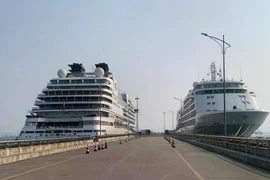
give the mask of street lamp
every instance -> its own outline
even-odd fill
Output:
[[[164,116],[164,134],[165,132],[165,118],[166,112],[163,112]]]
[[[174,128],[173,118],[174,116],[174,111],[170,110],[167,110],[172,113],[172,131]]]
[[[127,116],[127,124],[128,134],[128,138],[129,136],[129,108],[128,99],[127,102],[126,110]]]
[[[137,105],[136,114],[137,112],[136,121],[136,129],[138,135],[139,128],[138,123],[139,109],[138,103],[139,97],[136,97],[135,100],[137,101]]]
[[[200,33],[204,36],[208,37],[212,40],[218,43],[221,48],[222,48],[223,62],[223,91],[224,107],[224,135],[227,136],[227,131],[226,114],[226,87],[225,89],[226,85],[225,70],[225,59],[226,49],[232,46],[229,43],[225,42],[225,38],[223,34],[223,38],[222,40],[213,36],[209,36],[209,35],[205,33]],[[225,48],[225,43],[228,46],[226,47]],[[219,43],[222,42],[222,45]]]
[[[180,110],[181,117],[180,118],[180,129],[181,127],[180,131],[182,134],[182,121],[183,107],[183,103],[182,99],[181,99],[174,97],[174,99],[180,102],[181,109]]]

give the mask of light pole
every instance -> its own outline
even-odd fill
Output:
[[[137,111],[136,122],[136,127],[137,135],[139,130],[138,121],[139,111],[139,107],[138,103],[139,97],[136,97],[135,99],[137,102],[137,106],[136,113]]]
[[[164,134],[165,132],[165,120],[166,112],[163,112],[164,116]]]
[[[223,61],[223,90],[224,110],[224,136],[227,136],[227,131],[226,114],[226,78],[225,73],[226,75],[225,70],[225,59],[226,49],[232,46],[229,43],[225,42],[225,38],[223,34],[223,38],[222,40],[213,36],[209,36],[209,35],[205,33],[200,33],[203,35],[210,38],[212,40],[218,43],[222,49]],[[226,47],[225,48],[225,43],[228,46]],[[222,42],[222,45],[219,43]]]
[[[127,102],[127,120],[128,122],[127,122],[128,136],[129,137],[129,113],[128,100]]]
[[[183,107],[183,103],[182,99],[181,99],[174,97],[174,99],[180,102],[181,109],[180,110],[180,117],[181,115],[180,120],[180,129],[181,127],[180,131],[182,134],[182,121]]]
[[[174,128],[173,118],[174,116],[174,111],[170,110],[167,110],[172,113],[172,131]]]

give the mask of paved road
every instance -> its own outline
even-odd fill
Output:
[[[162,137],[146,137],[135,140],[121,144],[115,142],[108,144],[108,149],[96,152],[91,151],[90,154],[85,154],[85,149],[76,150],[58,154],[51,155],[0,166],[0,180],[80,180],[170,180],[256,180],[266,180],[269,172],[250,168],[250,167],[230,160],[223,157],[205,151],[201,149],[180,141],[176,141],[176,148],[172,148]]]

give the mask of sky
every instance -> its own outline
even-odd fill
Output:
[[[37,96],[46,85],[49,80],[56,77],[58,69],[68,69],[68,63],[83,63],[86,69],[91,71],[95,63],[106,62],[109,66],[110,70],[115,76],[122,90],[128,93],[131,98],[139,97],[139,108],[141,112],[139,119],[139,128],[149,128],[155,131],[163,131],[163,112],[166,112],[166,128],[170,128],[172,124],[172,115],[168,110],[176,111],[179,107],[179,103],[173,97],[184,98],[192,87],[193,82],[203,78],[207,78],[210,63],[214,61],[218,67],[222,64],[222,56],[220,47],[214,42],[201,35],[202,32],[221,38],[225,34],[225,40],[232,45],[226,52],[226,74],[229,79],[239,80],[241,75],[249,90],[256,93],[259,106],[263,109],[270,110],[270,86],[268,82],[270,63],[270,43],[270,10],[270,0],[255,1],[251,0],[207,0],[203,1],[199,0],[138,0],[134,1],[118,0],[60,0],[56,1],[50,0],[43,1],[39,0],[1,0],[0,5],[0,55],[1,69],[0,74],[2,81],[0,91],[1,132],[12,132],[17,133],[24,125],[26,112],[31,109]],[[259,130],[264,131],[270,131],[270,116]]]

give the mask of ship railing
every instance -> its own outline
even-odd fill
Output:
[[[171,136],[175,137],[175,138],[184,140],[184,141],[201,143],[219,147],[232,150],[238,151],[244,153],[250,154],[266,158],[270,158],[270,139],[252,138],[239,137],[229,136],[224,136],[206,135],[194,134],[190,134],[172,133]]]
[[[59,138],[42,139],[30,140],[20,140],[4,141],[0,141],[0,149],[10,148],[17,147],[29,146],[38,145],[52,144],[59,143],[76,141],[87,140],[92,140],[97,137],[96,136],[82,136],[80,137]],[[98,137],[100,139],[115,137],[127,136],[127,134],[120,134],[122,135],[116,134],[118,135],[103,135]],[[136,135],[134,134],[128,134],[131,135]]]

